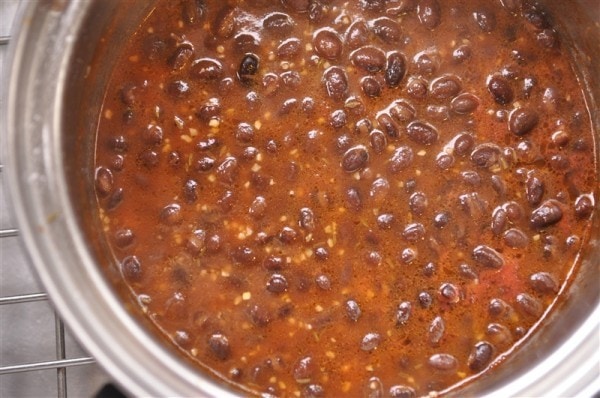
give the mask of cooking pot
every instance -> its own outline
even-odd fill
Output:
[[[9,78],[2,117],[8,132],[1,145],[9,181],[13,208],[31,261],[57,309],[82,344],[127,392],[135,396],[235,396],[236,392],[190,365],[158,339],[125,292],[116,291],[110,278],[119,278],[111,265],[111,256],[101,237],[93,187],[95,128],[110,72],[120,48],[152,7],[150,1],[92,0],[46,0],[23,3],[11,44]],[[536,329],[535,335],[519,346],[489,374],[452,392],[460,396],[591,396],[600,390],[600,303],[599,299],[600,213],[595,208],[591,240],[581,253],[581,261],[567,288],[565,299],[557,302],[552,316]],[[578,78],[584,87],[596,134],[595,151],[598,166],[598,134],[600,130],[600,11],[596,0],[577,0],[566,5],[562,0],[544,1],[563,35],[562,42],[571,47]]]

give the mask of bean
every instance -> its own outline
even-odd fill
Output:
[[[360,345],[360,350],[369,352],[374,350],[378,347],[381,342],[381,337],[379,333],[371,332],[364,335]]]
[[[538,205],[541,201],[543,197],[545,189],[545,186],[542,180],[541,180],[535,176],[530,174],[527,179],[525,184],[526,186],[526,197],[529,203],[533,206]]]
[[[376,154],[380,154],[383,153],[387,145],[387,141],[384,133],[379,130],[375,129],[369,133],[369,138],[371,147]]]
[[[441,211],[443,212],[436,213],[434,217],[434,226],[439,229],[441,229],[448,225],[450,221],[450,213],[449,213],[445,211]]]
[[[366,76],[361,79],[361,87],[364,93],[369,97],[373,98],[381,96],[382,89],[381,85],[377,79],[371,76]]]
[[[347,150],[344,155],[341,162],[342,169],[347,172],[351,173],[359,170],[365,167],[369,159],[369,155],[368,151],[366,147],[362,145],[357,145]]]
[[[472,256],[476,263],[485,267],[497,269],[501,268],[504,264],[504,259],[502,255],[498,252],[492,248],[486,245],[479,245],[473,249]]]
[[[379,12],[382,12],[384,8],[386,0],[359,0],[359,4],[363,9],[368,10]]]
[[[308,0],[281,0],[281,2],[284,6],[284,7],[288,8],[293,11],[298,12],[306,12],[308,9],[310,1]]]
[[[345,195],[347,207],[352,210],[357,211],[362,207],[362,201],[358,189],[351,187],[346,190],[346,195]]]
[[[256,51],[260,47],[261,41],[260,37],[257,33],[248,31],[243,31],[235,34],[233,41],[235,49],[240,52],[251,52]]]
[[[549,49],[557,47],[559,42],[558,36],[556,31],[552,29],[544,29],[536,34],[536,38],[539,44],[540,44],[544,47]]]
[[[183,216],[181,212],[181,207],[178,203],[173,203],[166,206],[161,210],[160,215],[160,220],[163,224],[171,226],[179,224],[183,221]]]
[[[425,309],[431,307],[433,300],[432,295],[425,291],[423,291],[418,294],[418,300],[421,307]]]
[[[528,107],[521,107],[512,111],[509,116],[508,127],[511,132],[518,136],[522,136],[528,133],[535,128],[539,121],[539,117],[537,112]]]
[[[314,375],[317,369],[317,366],[314,360],[311,356],[305,356],[297,361],[294,366],[292,371],[294,379],[296,380],[296,382],[304,384],[310,382]]]
[[[372,32],[380,39],[384,42],[389,44],[393,44],[399,42],[402,34],[401,29],[398,23],[392,19],[388,17],[381,17],[376,19],[369,22],[369,26]]]
[[[205,17],[206,13],[206,5],[204,0],[186,0],[182,5],[182,18],[185,23],[189,25],[193,25],[197,23]]]
[[[391,172],[395,174],[399,172],[408,168],[412,164],[414,157],[413,151],[410,147],[404,146],[400,146],[395,150],[393,154],[389,160],[388,168]]]
[[[500,0],[500,2],[504,8],[513,13],[515,13],[521,9],[523,2],[523,0]]]
[[[350,321],[355,322],[360,318],[362,312],[357,302],[351,299],[345,302],[345,307],[344,305],[346,315]]]
[[[465,133],[461,133],[455,137],[453,141],[454,141],[453,145],[454,153],[455,155],[463,157],[470,153],[474,144],[474,139],[472,135]]]
[[[506,226],[508,220],[508,216],[506,210],[501,207],[496,207],[492,213],[491,230],[494,235],[499,236],[504,230]]]
[[[190,69],[190,76],[193,78],[205,81],[212,81],[217,80],[222,77],[223,71],[223,67],[220,61],[210,58],[200,58],[192,62]]]
[[[384,395],[383,384],[379,378],[374,376],[374,377],[369,378],[363,389],[363,394],[361,395],[365,398],[382,398]]]
[[[531,287],[535,290],[540,293],[547,294],[554,294],[558,293],[559,289],[559,284],[556,278],[551,274],[547,272],[541,272],[533,273],[529,278],[529,283]]]
[[[404,301],[399,304],[396,311],[396,326],[406,325],[408,322],[410,318],[412,311],[412,306],[410,302],[406,301]]]
[[[428,361],[429,365],[433,368],[437,370],[447,372],[454,371],[458,366],[458,362],[456,358],[450,354],[443,353],[439,353],[431,356]]]
[[[461,84],[460,79],[456,76],[447,74],[435,79],[431,82],[429,91],[431,96],[435,99],[440,100],[456,97],[461,90]]]
[[[293,243],[296,239],[297,237],[297,233],[293,228],[289,227],[283,227],[281,231],[279,232],[278,237],[281,242],[285,244],[289,244]]]
[[[213,119],[218,118],[221,112],[221,107],[220,102],[218,98],[211,98],[203,104],[200,108],[196,115],[199,119],[205,122],[208,122]]]
[[[406,59],[404,55],[396,51],[393,51],[387,54],[387,62],[385,70],[384,77],[385,82],[388,87],[393,88],[398,87],[400,83],[406,74],[407,68],[406,63]]]
[[[471,160],[476,166],[484,168],[489,168],[495,165],[499,161],[501,154],[501,150],[497,145],[488,143],[477,145],[471,153]]]
[[[460,301],[461,295],[460,291],[458,287],[451,283],[443,283],[439,289],[439,296],[442,301],[445,302],[454,304]]]
[[[559,203],[555,199],[551,199],[544,202],[537,208],[532,212],[530,218],[530,222],[533,228],[538,229],[543,229],[559,222],[562,218],[562,210]]]
[[[429,325],[428,330],[428,340],[430,345],[434,347],[439,346],[440,342],[444,335],[445,329],[445,323],[442,317],[436,316]]]
[[[207,156],[203,156],[196,161],[195,165],[195,169],[200,172],[206,172],[212,169],[215,163],[215,160],[211,157]]]
[[[494,12],[488,9],[484,9],[473,12],[473,17],[477,25],[483,32],[488,33],[492,32],[496,27],[496,18]]]
[[[124,258],[121,262],[121,272],[125,280],[131,283],[139,282],[142,278],[143,274],[141,263],[137,256],[132,255]]]
[[[549,27],[550,23],[548,17],[544,11],[540,9],[534,4],[525,3],[524,5],[522,14],[526,21],[527,21],[537,29],[544,29]]]
[[[433,125],[417,120],[409,123],[407,127],[407,134],[410,139],[419,144],[427,146],[436,143],[438,139],[439,134],[437,130]]]
[[[393,398],[416,398],[417,394],[414,388],[408,386],[400,385],[395,385],[391,387],[390,386],[389,393],[388,391],[390,397]]]
[[[385,132],[387,136],[394,139],[399,137],[400,133],[399,127],[397,123],[391,118],[391,116],[386,113],[381,112],[377,116],[377,121],[381,129]]]
[[[120,229],[115,232],[114,237],[115,245],[122,249],[132,245],[135,239],[135,235],[133,231],[128,228],[123,228],[125,229]]]
[[[481,177],[477,172],[470,170],[465,170],[460,173],[460,175],[463,181],[468,184],[472,186],[477,187],[481,185]]]
[[[453,98],[451,104],[451,110],[458,114],[470,114],[474,112],[478,107],[480,102],[479,98],[475,95],[470,93],[462,93]]]
[[[186,40],[178,44],[176,49],[174,53],[167,59],[167,64],[174,70],[180,70],[184,68],[192,58],[194,55],[194,47],[192,43]]]
[[[351,49],[355,49],[365,45],[368,39],[369,34],[367,25],[365,21],[361,19],[357,19],[349,26],[345,34],[345,39],[347,46]]]
[[[574,211],[576,216],[581,219],[589,217],[592,213],[594,209],[594,201],[592,196],[587,194],[582,194],[575,199],[574,206]]]
[[[492,323],[487,326],[486,333],[490,338],[494,342],[499,345],[511,344],[513,340],[513,336],[508,328],[500,324],[496,323]]]
[[[126,137],[122,135],[118,135],[109,139],[108,144],[107,142],[109,148],[113,151],[117,153],[123,153],[127,152],[128,148],[128,141]]]
[[[511,312],[513,311],[510,305],[508,305],[503,299],[495,298],[489,301],[488,307],[488,311],[491,316],[498,317],[506,317],[510,316]]]
[[[395,100],[389,107],[389,113],[397,122],[402,123],[406,123],[411,121],[415,118],[416,114],[416,110],[410,103],[405,100]]]
[[[417,8],[417,15],[419,20],[422,25],[431,30],[435,28],[440,24],[441,20],[441,8],[440,4],[438,0],[419,0]]]
[[[223,361],[228,359],[231,354],[231,350],[228,338],[224,335],[220,333],[214,333],[209,337],[208,342],[208,346],[212,354],[218,359]]]
[[[500,75],[496,75],[489,76],[487,82],[487,86],[488,90],[496,102],[501,105],[506,105],[513,101],[514,95],[513,89],[510,84],[505,78]]]
[[[298,56],[302,48],[302,45],[300,40],[296,38],[289,38],[281,42],[277,49],[277,55],[279,59],[286,60],[291,60]]]
[[[230,156],[225,158],[223,162],[217,167],[216,172],[217,176],[219,180],[225,183],[229,184],[233,183],[234,180],[237,174],[238,163],[236,158]]]
[[[305,207],[305,208],[300,209],[299,219],[299,223],[300,227],[307,230],[308,231],[313,231],[315,228],[315,216],[313,211],[309,208]]]
[[[284,36],[289,34],[293,30],[295,23],[294,21],[288,14],[280,12],[272,12],[265,16],[262,22],[263,28],[278,36]]]
[[[413,64],[418,73],[424,75],[433,75],[439,69],[441,61],[439,53],[435,47],[422,51],[417,53],[413,58]]]
[[[235,263],[243,265],[251,265],[256,263],[258,259],[256,254],[254,250],[250,247],[241,245],[236,247],[232,248],[230,254]]]
[[[384,70],[386,63],[386,57],[384,52],[380,48],[370,45],[363,46],[353,51],[350,55],[350,59],[352,64],[370,73],[375,73]]]
[[[113,175],[110,169],[101,166],[96,169],[95,176],[95,185],[98,196],[104,197],[110,194],[113,189],[114,183]]]
[[[544,310],[542,303],[536,298],[526,293],[522,293],[517,295],[515,300],[518,309],[520,309],[523,314],[532,316],[537,318],[541,316]]]
[[[310,384],[305,387],[304,388],[302,392],[302,397],[305,398],[321,398],[325,396],[325,390],[321,385],[317,384]]]
[[[416,215],[422,215],[425,211],[428,205],[428,200],[426,194],[422,192],[415,192],[410,195],[409,201],[409,208],[412,213]]]
[[[348,88],[348,80],[347,76],[345,72],[342,68],[336,66],[332,66],[325,70],[322,81],[325,86],[327,93],[332,99],[337,100],[341,100],[345,98],[347,94]]]
[[[266,284],[266,290],[272,293],[280,294],[288,290],[288,284],[287,280],[283,275],[279,274],[272,274]]]
[[[475,372],[479,372],[486,368],[492,359],[494,352],[494,348],[491,343],[484,341],[480,341],[473,347],[467,361],[467,363],[470,369]]]
[[[464,44],[459,46],[453,51],[453,59],[455,63],[462,63],[466,61],[471,58],[472,54],[471,46]]]
[[[248,84],[254,81],[254,77],[258,72],[260,63],[257,55],[250,53],[245,54],[238,68],[237,75],[238,79],[244,84]]]
[[[402,233],[403,238],[410,242],[414,242],[420,240],[422,240],[425,235],[425,229],[422,223],[411,223],[406,226]]]
[[[415,99],[424,99],[427,95],[428,90],[426,81],[419,77],[410,77],[406,86],[406,89],[409,96]]]
[[[342,41],[337,32],[330,28],[323,28],[316,31],[313,35],[313,45],[317,54],[329,60],[336,60],[341,56],[343,47]]]
[[[525,233],[520,230],[516,228],[512,228],[503,233],[503,238],[506,245],[513,248],[522,248],[526,247],[529,243],[529,239]]]

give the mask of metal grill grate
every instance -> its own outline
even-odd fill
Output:
[[[54,389],[52,371],[56,372],[56,395],[60,398],[67,397],[67,387],[73,391],[71,395],[80,396],[96,395],[101,386],[110,381],[98,366],[89,366],[69,371],[70,379],[67,384],[67,369],[95,363],[94,359],[84,353],[66,331],[63,322],[48,303],[47,293],[35,291],[38,289],[34,278],[28,271],[25,255],[18,241],[19,230],[11,226],[8,215],[10,212],[6,197],[7,186],[4,166],[0,163],[0,214],[1,218],[0,231],[0,321],[0,396],[51,396]],[[0,5],[0,28],[5,29],[11,25],[19,1],[7,2],[3,0]],[[10,36],[2,32],[0,36],[0,64],[5,61]],[[37,357],[49,356],[50,360],[31,360],[32,355],[22,355],[35,352]],[[46,319],[46,314],[50,324],[42,324],[41,318]],[[32,308],[29,303],[38,303],[39,308]],[[4,80],[0,82],[6,84],[7,76],[0,76]],[[52,336],[52,317],[54,322],[54,336]],[[19,325],[15,325],[14,319],[19,320]],[[55,355],[47,354],[55,350]]]

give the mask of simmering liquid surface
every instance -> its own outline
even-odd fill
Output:
[[[148,317],[181,352],[248,393],[293,397],[385,396],[410,397],[445,390],[485,370],[526,336],[556,300],[586,238],[595,201],[594,141],[583,96],[558,33],[543,8],[513,0],[357,0],[252,0],[161,0],[126,44],[111,78],[98,127],[95,178],[101,221],[124,281]]]

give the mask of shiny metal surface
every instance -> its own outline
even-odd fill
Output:
[[[146,2],[107,0],[83,0],[28,3],[23,16],[24,25],[12,44],[11,78],[7,93],[6,121],[9,133],[8,140],[1,145],[9,172],[12,200],[22,237],[28,248],[30,258],[57,309],[85,347],[126,390],[137,396],[229,396],[235,394],[209,377],[199,374],[161,344],[136,317],[123,306],[121,298],[113,289],[101,267],[111,268],[110,258],[95,235],[93,194],[86,187],[92,186],[88,170],[93,159],[94,128],[104,85],[119,45],[151,5]],[[458,396],[591,396],[600,390],[600,309],[599,298],[600,230],[598,209],[596,209],[593,236],[565,302],[560,304],[555,316],[489,376],[454,393]],[[600,113],[595,98],[600,98],[600,52],[597,1],[581,0],[590,12],[577,14],[575,4],[567,9],[559,0],[547,2],[561,23],[562,29],[575,39],[575,56],[581,82],[588,87],[588,99],[596,132],[600,131]],[[99,69],[90,68],[92,57],[104,60]]]

